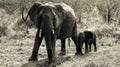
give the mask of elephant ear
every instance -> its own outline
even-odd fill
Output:
[[[34,14],[38,9],[41,5],[42,7],[42,3],[37,3],[39,2],[35,3],[34,3],[30,9],[28,13],[28,14],[31,18],[32,14],[33,16]]]
[[[38,14],[40,10],[40,7],[44,4],[40,3],[34,3],[30,9],[28,13],[29,16],[31,20],[32,20],[36,27],[38,27],[38,25],[39,25],[37,21],[38,21]]]
[[[66,16],[66,12],[64,8],[64,5],[62,4],[55,4],[56,9],[61,13],[63,14],[63,18],[67,17]]]

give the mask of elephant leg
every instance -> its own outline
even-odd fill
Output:
[[[95,53],[97,50],[96,42],[97,41],[93,42],[94,48]]]
[[[65,41],[65,39],[61,39],[61,53],[60,51],[59,55],[65,55],[66,53]]]
[[[81,52],[80,45],[78,43],[77,30],[77,26],[76,23],[72,31],[72,39],[75,44],[76,48],[76,51],[75,55],[83,55],[82,50]]]
[[[88,42],[86,40],[85,45],[85,53],[88,53]]]
[[[80,39],[78,37],[78,44],[80,47],[81,50],[82,46]]]
[[[39,35],[39,29],[36,34],[34,45],[31,57],[30,56],[29,61],[38,61],[38,56],[37,58],[38,54],[39,46],[40,46],[43,38],[43,34],[40,38]]]
[[[83,46],[82,42],[78,37],[78,45],[80,45],[80,48],[82,52],[82,46]]]
[[[76,47],[76,51],[75,55],[83,55],[83,53],[82,53],[80,45],[79,45],[76,37],[72,37],[73,42],[74,42]]]
[[[92,43],[89,43],[89,52],[91,52],[91,47]]]
[[[82,52],[82,50],[84,41],[83,43],[83,40],[80,44],[80,48]]]

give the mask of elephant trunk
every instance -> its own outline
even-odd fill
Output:
[[[49,29],[51,29],[52,32],[51,32],[54,35],[55,34],[55,30],[53,24],[51,25],[51,24],[48,26],[47,27],[49,27]],[[42,31],[43,29],[42,29],[44,26],[43,26],[43,22],[42,22],[40,27],[39,37],[41,37]],[[49,26],[50,26],[50,27]]]
[[[52,36],[54,32],[54,30],[52,30],[51,26],[47,24],[45,25],[44,26],[41,30],[43,30],[44,35],[47,48],[47,52],[49,61],[50,64],[54,62],[55,62],[55,48],[53,42],[52,38],[53,40]]]
[[[43,36],[42,35],[42,29],[40,27],[39,37]],[[52,27],[52,33],[54,36],[55,32],[54,29]]]

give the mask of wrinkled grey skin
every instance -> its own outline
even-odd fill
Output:
[[[41,44],[41,40],[42,42],[43,37],[45,37],[46,47],[47,47],[48,59],[50,64],[55,62],[55,44],[57,39],[60,39],[61,41],[61,50],[60,55],[65,55],[66,51],[65,50],[65,39],[71,37],[75,44],[76,48],[76,54],[79,55],[77,54],[82,54],[82,53],[79,47],[81,46],[78,45],[77,32],[76,17],[74,13],[73,9],[64,3],[54,3],[56,4],[50,3],[43,4],[39,3],[35,3],[30,9],[28,13],[28,14],[30,18],[35,24],[37,27],[37,31],[34,44],[33,51],[31,57],[30,56],[29,61],[37,61],[38,59],[38,53],[39,47]]]
[[[84,41],[85,43],[85,53],[91,52],[91,47],[93,43],[94,49],[94,51],[97,51],[96,42],[96,34],[94,32],[90,31],[86,31],[88,30],[84,31],[83,33],[79,33],[78,38],[78,43],[80,46],[81,51],[82,49]]]

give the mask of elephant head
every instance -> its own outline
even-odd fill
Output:
[[[25,19],[23,14],[24,13],[24,10],[22,10],[22,18],[25,22],[27,21],[28,15],[33,23],[34,22],[35,25],[38,28],[42,27],[43,23],[45,24],[44,21],[47,22],[45,20],[48,20],[49,22],[53,21],[53,23],[50,23],[50,24],[53,24],[51,26],[52,27],[52,30],[54,34],[54,27],[53,26],[57,25],[54,22],[56,19],[55,18],[58,18],[56,17],[56,13],[55,12],[56,10],[59,10],[60,12],[63,12],[61,6],[56,5],[56,6],[53,6],[53,3],[52,2],[46,3],[45,4],[42,4],[42,3],[34,3],[31,8],[29,9],[28,14]],[[49,12],[49,18],[52,18],[52,19],[48,20],[48,18],[43,18],[45,16],[45,14],[47,15],[47,13],[45,13],[45,10],[46,12]],[[50,12],[52,12],[50,13]],[[51,14],[51,15],[50,15]],[[43,23],[42,23],[43,22]]]

